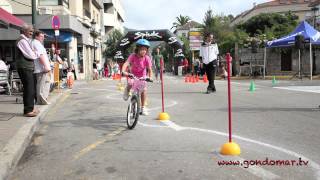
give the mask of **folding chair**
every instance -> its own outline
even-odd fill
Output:
[[[12,70],[14,71],[11,71],[10,76],[10,85],[13,93],[14,92],[22,92],[23,90],[23,88],[22,83],[17,71],[16,70]]]
[[[9,76],[8,71],[6,71],[0,70],[0,86],[4,86],[4,87],[6,90],[6,94],[11,95],[11,88],[9,82]]]

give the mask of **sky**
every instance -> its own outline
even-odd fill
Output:
[[[222,14],[227,15],[231,14],[235,16],[239,14],[244,11],[248,10],[252,8],[254,3],[260,4],[261,3],[271,1],[269,0],[121,0],[125,13],[125,22],[124,24],[127,28],[140,30],[155,29],[169,29],[172,27],[172,23],[176,21],[176,17],[180,15],[189,16],[193,20],[202,23],[206,11],[211,7],[215,15],[220,15]]]

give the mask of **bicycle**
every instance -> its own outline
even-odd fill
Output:
[[[140,98],[141,94],[144,89],[146,85],[146,82],[154,82],[149,78],[143,77],[139,78],[131,74],[128,74],[128,77],[132,79],[133,79],[132,87],[130,91],[131,91],[131,95],[129,97],[129,103],[127,111],[127,123],[128,129],[133,129],[136,125],[138,121],[140,112],[141,110],[140,103],[141,105]]]

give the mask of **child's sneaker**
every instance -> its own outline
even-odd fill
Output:
[[[141,110],[140,115],[145,115],[145,116],[149,115],[149,113],[145,107],[141,107]]]
[[[126,102],[127,101],[129,97],[129,92],[127,87],[124,89],[123,98]]]

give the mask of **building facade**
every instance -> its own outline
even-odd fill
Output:
[[[74,60],[78,78],[88,80],[92,79],[92,65],[94,60],[102,61],[102,38],[101,34],[103,27],[103,4],[102,0],[36,0],[36,10],[35,27],[45,32],[47,35],[45,42],[45,46],[49,53],[57,40],[58,49],[61,49],[61,56],[69,61]],[[0,30],[0,48],[5,49],[7,54],[6,61],[14,61],[15,47],[15,41],[18,37],[20,33],[16,30],[10,29]],[[31,0],[19,0],[19,2],[13,1],[7,1],[10,5],[12,10],[12,14],[22,19],[26,22],[31,24],[32,20],[31,13]],[[61,23],[59,31],[59,36],[56,37],[51,24],[53,15],[58,16]]]
[[[106,35],[114,29],[116,29],[123,33],[124,33],[124,29],[123,22],[124,24],[125,15],[123,7],[120,0],[104,0],[103,3],[104,8],[103,19],[103,24],[104,28],[103,30],[105,35]]]
[[[253,8],[242,13],[236,16],[233,20],[230,25],[231,26],[245,22],[251,18],[262,13],[285,13],[289,11],[290,11],[299,17],[299,21],[301,21],[309,18],[309,17],[313,15],[313,12],[310,7],[309,4],[315,1],[316,0],[276,0],[268,2],[259,4],[253,4]]]

